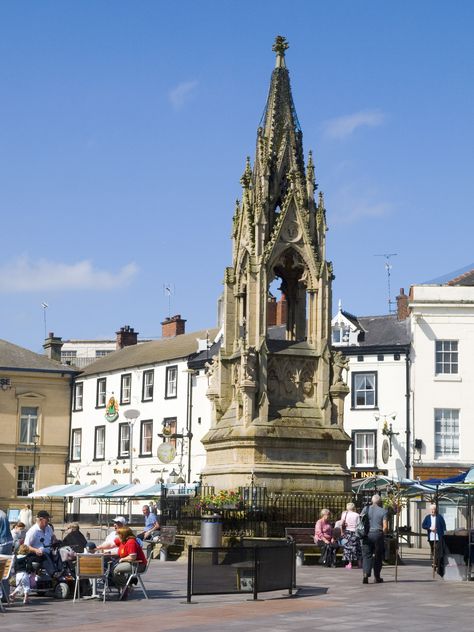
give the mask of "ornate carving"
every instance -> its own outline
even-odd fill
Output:
[[[287,357],[271,356],[269,359],[268,369],[267,388],[269,400],[271,405],[282,406],[293,406],[299,403],[310,403],[314,402],[316,391],[316,360],[296,357]]]
[[[272,50],[278,54],[284,55],[285,51],[289,48],[289,44],[284,36],[277,35],[274,43],[272,47]]]
[[[333,370],[332,385],[345,384],[344,380],[342,376],[342,371],[349,367],[349,361],[340,351],[332,352],[332,368]]]

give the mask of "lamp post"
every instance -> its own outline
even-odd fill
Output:
[[[139,418],[141,413],[138,409],[129,409],[124,412],[124,415],[127,420],[128,425],[129,429],[129,457],[130,461],[129,482],[131,484],[133,484],[133,428],[135,421]],[[130,499],[129,504],[129,525],[132,521],[132,506],[133,502],[131,497]]]
[[[33,470],[32,474],[33,486],[33,492],[36,491],[36,463],[37,445],[40,439],[40,437],[36,432],[33,436]],[[33,495],[31,506],[32,510],[32,514],[34,514],[34,497]]]

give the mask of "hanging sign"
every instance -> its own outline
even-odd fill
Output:
[[[114,396],[111,396],[108,403],[106,408],[105,417],[108,422],[114,422],[118,419],[119,415],[119,408],[118,403]]]

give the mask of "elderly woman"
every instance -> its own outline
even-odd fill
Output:
[[[74,552],[79,553],[83,552],[87,544],[87,540],[80,530],[80,526],[76,521],[67,525],[66,530],[66,534],[63,539],[63,545],[68,546],[72,548]]]
[[[340,521],[343,539],[343,559],[346,563],[345,567],[350,570],[355,563],[359,568],[361,566],[362,554],[360,540],[356,535],[355,531],[359,520],[359,514],[356,512],[354,503],[350,502],[346,504],[346,511],[342,512]]]
[[[316,522],[315,527],[314,541],[321,548],[321,555],[319,561],[320,564],[327,566],[335,566],[335,554],[338,544],[333,535],[333,528],[330,522],[330,511],[327,509],[322,509],[320,515],[320,519]]]
[[[128,527],[123,527],[118,529],[117,534],[118,538],[114,541],[118,548],[119,561],[113,571],[113,581],[118,588],[122,588],[126,585],[128,577],[133,571],[132,562],[138,562],[138,572],[144,572],[147,562],[145,555],[132,530]],[[126,599],[128,595],[127,592],[123,592],[121,598]]]

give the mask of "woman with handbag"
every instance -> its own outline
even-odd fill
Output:
[[[359,515],[355,510],[355,504],[351,502],[346,504],[346,510],[341,515],[342,544],[343,548],[343,560],[345,563],[345,568],[350,569],[356,564],[359,568],[361,567],[362,555],[360,540],[356,535],[355,531],[359,520]]]
[[[320,515],[320,519],[316,522],[315,527],[314,542],[320,547],[321,551],[319,562],[322,565],[330,567],[335,566],[336,552],[338,545],[333,536],[333,528],[329,520],[330,518],[330,511],[327,509],[322,509]]]

